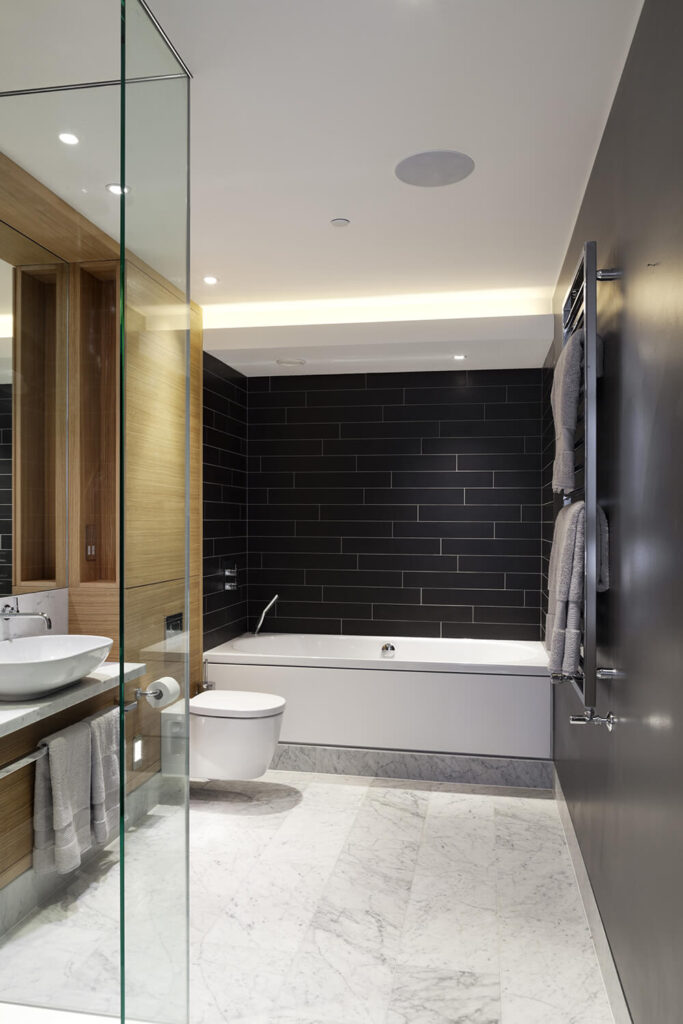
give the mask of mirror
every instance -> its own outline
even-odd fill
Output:
[[[67,513],[66,502],[68,266],[53,254],[0,221],[0,506],[0,598],[63,587],[67,584]]]

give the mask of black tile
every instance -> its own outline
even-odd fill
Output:
[[[272,489],[269,493],[269,500],[276,504],[310,504],[344,506],[342,505],[360,506],[363,501],[363,490],[328,487],[310,488],[297,487],[289,490]]]
[[[364,488],[373,486],[378,487],[391,487],[391,475],[388,471],[384,473],[354,472],[349,473],[331,472],[302,472],[296,474],[296,488]]]
[[[341,553],[341,539],[337,537],[295,536],[255,536],[252,529],[249,536],[250,546],[263,553],[268,552],[316,552]]]
[[[382,420],[382,406],[358,406],[350,407],[338,406],[332,407],[322,406],[320,407],[312,407],[287,409],[287,423],[296,424],[311,424],[331,422],[336,424],[377,422]]]
[[[487,572],[534,573],[540,569],[540,552],[530,556],[494,555],[459,555],[459,561],[461,572]]]
[[[523,591],[497,590],[467,590],[435,588],[423,588],[422,593],[422,605],[435,605],[504,606],[523,606]]]
[[[306,393],[303,391],[282,391],[274,392],[271,391],[267,392],[255,392],[250,395],[249,404],[250,415],[253,410],[265,408],[279,408],[302,407],[306,405]]]
[[[392,534],[392,521],[338,521],[332,520],[330,521],[308,522],[297,522],[296,531],[297,536],[309,536],[314,537],[318,536],[376,538],[390,538]]]
[[[374,439],[397,438],[416,438],[438,437],[439,433],[439,423],[433,420],[411,422],[401,422],[397,421],[377,423],[341,423],[341,439],[369,437]]]
[[[459,422],[441,422],[439,434],[442,438],[459,437],[487,437],[491,438],[500,436],[515,437],[531,435],[540,435],[541,430],[540,419],[511,419],[501,420],[487,419],[476,421],[470,420]]]
[[[506,401],[506,390],[505,386],[493,387],[481,387],[458,386],[454,387],[437,387],[407,388],[405,394],[406,404],[424,404],[435,403],[448,404],[453,403],[457,404],[502,403]]]
[[[538,611],[536,608],[516,607],[486,607],[486,608],[474,608],[474,621],[485,623],[519,623],[533,625],[538,624]]]
[[[394,524],[393,535],[397,537],[431,537],[435,538],[458,537],[469,537],[476,538],[493,537],[495,526],[494,522],[411,522]]]
[[[420,505],[426,503],[443,505],[447,504],[451,505],[462,504],[464,495],[463,488],[402,488],[394,487],[390,489],[380,489],[368,488],[365,492],[365,500],[367,505],[392,504]]]
[[[493,483],[493,474],[484,472],[433,471],[421,472],[409,472],[393,471],[390,485],[394,488],[423,488],[468,487],[491,487]],[[378,480],[375,486],[382,486]]]
[[[466,387],[468,383],[466,371],[439,371],[379,373],[367,374],[368,387],[423,387],[427,388],[436,387]]]
[[[290,618],[341,618],[345,617],[352,618],[371,618],[371,605],[353,602],[335,603],[325,601],[321,603],[311,602],[293,602],[286,601],[278,603],[278,616]]]
[[[384,419],[388,421],[395,420],[402,422],[409,421],[428,421],[433,418],[442,422],[446,421],[461,420],[471,421],[484,419],[484,404],[442,405],[436,405],[426,404],[422,405],[398,406],[386,407]]]
[[[343,619],[342,624],[342,632],[346,635],[365,635],[380,636],[389,638],[398,636],[409,637],[440,637],[440,623],[417,622],[411,619],[406,621],[386,621],[382,622],[361,620],[351,620]]]
[[[506,573],[506,588],[512,590],[523,590],[532,589],[538,585],[539,577],[538,572],[518,572],[514,571]]]
[[[279,437],[263,440],[251,437],[249,443],[249,455],[259,455],[273,459],[279,457],[288,457],[321,456],[323,451],[323,440],[309,438],[299,439],[289,437],[285,438]]]
[[[435,605],[427,606],[422,605],[410,609],[410,616],[413,621],[422,622],[471,622],[473,618],[471,607],[449,605],[440,607]],[[373,608],[373,619],[378,620],[400,620],[401,614],[406,612],[400,605],[391,605],[375,604]]]
[[[375,406],[403,404],[403,389],[395,389],[349,390],[310,391],[307,396],[307,403],[309,407],[323,406],[332,407],[355,407],[363,405],[377,405]]]
[[[342,551],[350,552],[394,555],[413,554],[440,554],[440,547],[441,543],[439,539],[429,539],[411,537],[403,538],[355,537],[345,537],[342,542]]]
[[[333,375],[303,375],[281,376],[270,378],[271,391],[300,390],[310,391],[321,390],[337,390],[364,389],[366,385],[366,378],[364,374],[343,374]]]
[[[339,438],[340,427],[338,423],[318,423],[313,430],[310,424],[299,423],[275,424],[257,424],[252,421],[249,425],[249,444],[251,448],[255,441],[268,440],[272,439],[284,444],[286,440],[305,440],[310,443],[312,437],[319,439]]]
[[[427,437],[423,440],[422,450],[426,454],[450,454],[485,453],[497,454],[504,453],[524,453],[526,438],[515,436],[493,436]],[[478,468],[476,465],[462,468]]]
[[[503,555],[528,556],[538,557],[540,553],[540,546],[537,538],[526,539],[522,538],[508,539],[478,539],[465,538],[461,539],[443,539],[442,548],[444,554],[476,555],[480,556]]]
[[[281,601],[303,601],[320,603],[322,599],[322,588],[314,586],[278,584],[278,593]],[[249,601],[268,603],[274,595],[273,586],[269,584],[256,584],[249,580]]]
[[[300,505],[296,504],[278,504],[274,503],[254,506],[249,506],[249,520],[257,522],[261,520],[294,520],[298,522],[304,520],[318,520],[320,516],[319,506],[315,504]]]
[[[533,641],[539,639],[539,630],[537,625],[488,623],[468,623],[464,624],[448,623],[443,623],[441,636],[451,638],[496,639],[506,640]]]
[[[417,505],[386,505],[369,504],[360,506],[326,505],[320,505],[320,520],[332,520],[385,521],[412,521],[417,520]]]
[[[402,575],[400,571],[391,570],[387,571],[352,571],[319,569],[319,570],[306,570],[306,585],[321,585],[325,587],[402,587]]]
[[[440,572],[432,571],[414,572],[410,571],[403,574],[404,586],[437,589],[449,588],[481,590],[505,589],[505,576],[503,572],[479,573],[451,572]]]
[[[319,618],[321,619],[281,617],[277,616],[268,620],[267,631],[277,633],[335,634],[341,634],[341,622],[337,619]]]
[[[493,486],[497,488],[516,488],[520,487],[533,488],[539,493],[541,485],[541,475],[540,468],[532,471],[522,470],[516,470],[496,471],[494,474]]]
[[[323,591],[323,597],[325,601],[336,602],[345,602],[351,600],[384,603],[418,605],[420,601],[420,590],[415,588],[387,587],[381,587],[369,585],[360,585],[356,586],[324,586]]]
[[[366,456],[377,455],[412,455],[421,453],[422,442],[420,437],[401,438],[397,437],[364,437],[360,438],[347,438],[325,441],[323,445],[324,454],[332,456],[339,455],[362,455]]]
[[[357,556],[352,554],[328,553],[329,552],[287,551],[282,552],[264,551],[261,553],[263,569],[317,569],[334,571],[339,570],[354,570],[357,566]],[[307,578],[306,582],[310,582]]]
[[[504,521],[519,522],[521,517],[521,507],[517,505],[475,505],[471,504],[458,506],[437,504],[422,504],[419,508],[419,520],[424,521],[484,521],[495,522]]]
[[[370,555],[360,554],[358,568],[364,570],[399,568],[404,571],[412,570],[416,571],[449,572],[455,573],[459,570],[458,557],[437,555],[409,554],[401,554],[399,558],[394,555],[374,554]]]
[[[537,455],[525,453],[508,453],[498,454],[491,453],[473,454],[462,453],[457,456],[457,468],[461,470],[476,471],[507,471],[512,475],[516,475],[519,471],[534,472],[538,473],[540,469],[540,463]],[[506,486],[504,482],[499,483],[496,479],[496,486]],[[532,485],[537,486],[541,481],[535,480]],[[520,482],[516,486],[528,486]]]
[[[485,419],[490,420],[532,419],[537,416],[540,429],[540,403],[530,402],[505,402],[501,403],[486,403],[486,412]]]
[[[492,505],[503,504],[507,505],[514,504],[531,504],[540,498],[540,489],[532,488],[508,487],[510,488],[474,488],[465,490],[465,503],[475,505],[488,504]]]
[[[268,472],[294,472],[298,473],[319,472],[333,473],[356,471],[356,456],[334,456],[318,454],[319,455],[301,455],[263,456],[261,460],[261,470]]]

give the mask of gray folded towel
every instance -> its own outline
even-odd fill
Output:
[[[552,488],[555,493],[571,492],[575,485],[574,444],[581,384],[584,349],[584,330],[580,329],[572,334],[562,349],[557,361],[555,368],[551,393],[551,404],[555,428],[555,456],[553,468]]]
[[[607,518],[602,508],[597,506],[598,553],[598,567],[597,592],[604,592],[608,590],[610,585],[609,562],[609,528]]]
[[[90,718],[92,767],[91,772],[92,829],[94,842],[101,845],[108,843],[118,833],[120,805],[120,775],[119,762],[120,712],[117,707],[100,713]]]
[[[38,746],[47,746],[48,754],[37,761],[34,796],[34,836],[33,867],[38,874],[47,874],[55,871],[59,874],[65,874],[80,866],[82,854],[91,848],[91,733],[89,724],[80,722],[43,739]]]
[[[550,672],[572,675],[578,672],[580,660],[581,632],[580,628],[583,599],[585,538],[585,502],[579,501],[565,506],[559,511],[555,524],[549,567],[548,600],[548,610],[546,618],[545,646],[549,653]]]

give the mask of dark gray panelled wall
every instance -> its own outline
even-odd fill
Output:
[[[557,313],[584,240],[597,240],[599,266],[624,268],[623,282],[599,284],[599,329],[605,340],[605,374],[599,388],[599,498],[610,518],[612,587],[600,604],[599,642],[600,664],[621,668],[625,678],[598,687],[598,712],[613,711],[620,719],[612,734],[601,728],[569,728],[568,717],[581,709],[568,686],[557,690],[555,702],[556,762],[581,848],[635,1024],[676,1024],[683,1019],[683,772],[683,348],[683,4],[678,0],[647,0],[598,153],[559,282],[555,308]]]
[[[277,631],[390,635],[538,639],[540,634],[541,494],[541,369],[519,370],[293,376],[249,379],[249,610],[252,621],[274,592],[281,594],[277,612],[268,618],[268,628]]]
[[[247,401],[246,378],[208,353],[204,353],[203,376],[203,611],[204,650],[244,633],[247,627],[246,580],[247,545]],[[237,565],[239,587],[237,591],[226,591],[224,570]]]

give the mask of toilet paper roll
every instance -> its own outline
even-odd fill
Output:
[[[147,703],[156,708],[162,708],[167,706],[180,698],[181,692],[179,683],[172,677],[162,677],[148,684],[147,691],[160,691],[159,695],[155,696],[149,695],[146,697]]]

